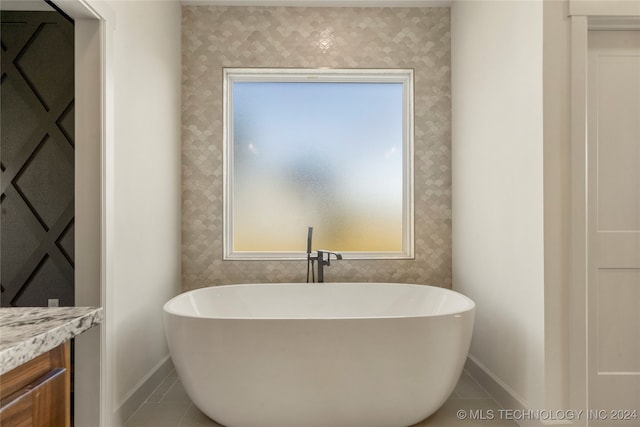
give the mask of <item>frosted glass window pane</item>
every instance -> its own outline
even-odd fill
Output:
[[[404,109],[406,88],[402,82],[233,81],[230,88],[232,96],[230,156],[233,160],[229,168],[231,176],[228,199],[232,241],[231,253],[301,253],[306,251],[306,233],[308,225],[314,227],[314,249],[325,249],[346,253],[402,253],[405,248],[406,191],[404,144],[406,118]]]

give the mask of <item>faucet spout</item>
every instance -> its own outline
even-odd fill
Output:
[[[336,260],[341,260],[343,259],[341,254],[334,252],[325,250],[321,250],[317,252],[322,252],[323,254],[327,254],[325,265],[330,266],[331,255],[332,256],[334,256]]]

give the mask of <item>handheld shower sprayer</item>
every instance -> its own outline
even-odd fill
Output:
[[[308,227],[307,246],[307,253],[309,256],[312,250],[312,243],[313,227]]]

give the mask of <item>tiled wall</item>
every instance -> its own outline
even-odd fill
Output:
[[[298,282],[306,280],[306,261],[222,261],[223,212],[222,67],[253,67],[414,68],[415,76],[415,260],[346,260],[333,263],[326,273],[327,281],[361,281],[422,283],[451,287],[451,165],[450,144],[451,134],[450,69],[450,21],[448,8],[309,8],[287,7],[222,7],[184,6],[183,11],[183,158],[183,290],[221,284],[260,282]]]

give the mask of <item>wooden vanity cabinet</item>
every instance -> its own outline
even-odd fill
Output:
[[[69,341],[59,346],[6,373],[0,377],[0,427],[20,427],[24,426],[43,427],[70,427],[70,358]]]

